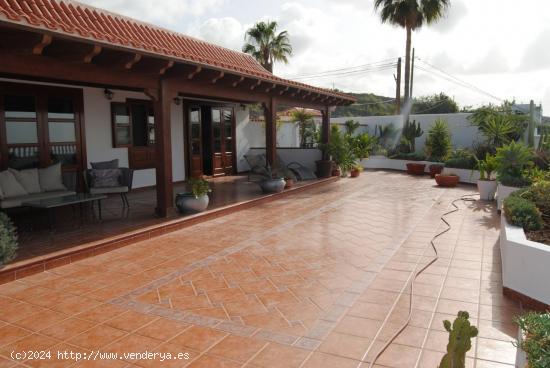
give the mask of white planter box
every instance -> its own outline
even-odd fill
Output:
[[[480,175],[478,170],[463,169],[453,168],[449,168],[445,167],[443,171],[443,174],[448,174],[452,173],[458,175],[460,179],[458,180],[462,183],[464,183],[477,184],[477,180],[479,180]]]
[[[524,334],[520,327],[519,329],[518,327],[518,345],[516,353],[516,360],[515,367],[520,368],[524,368],[528,367],[527,357],[525,352],[520,348],[521,343],[522,343],[524,338]]]
[[[522,188],[506,186],[499,183],[497,189],[497,208],[498,210],[502,210],[503,201],[512,193]]]
[[[550,280],[550,246],[540,243],[528,240],[522,228],[514,226],[508,223],[504,215],[501,218],[500,241],[500,246],[502,262],[502,268],[503,286],[538,301],[546,304],[550,304],[550,289],[548,285],[548,280]]]

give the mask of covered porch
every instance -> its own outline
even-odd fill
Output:
[[[27,259],[125,233],[129,234],[154,224],[176,222],[179,216],[174,207],[174,196],[187,178],[205,175],[213,176],[212,210],[262,197],[258,187],[239,176],[249,170],[243,157],[253,150],[247,139],[248,105],[261,105],[265,116],[265,164],[273,166],[277,160],[277,112],[280,105],[312,108],[323,112],[322,142],[328,142],[331,107],[353,103],[354,99],[346,95],[280,78],[266,71],[250,56],[93,8],[78,4],[46,11],[0,5],[0,47],[3,53],[0,68],[0,171],[41,169],[60,164],[63,176],[73,176],[70,192],[85,193],[90,190],[85,171],[91,169],[91,163],[114,161],[123,168],[133,171],[133,179],[127,184],[129,208],[124,207],[117,194],[104,201],[102,224],[87,216],[80,226],[80,216],[72,216],[70,207],[59,208],[54,232],[45,236],[40,226],[24,224],[20,227],[20,259]],[[2,207],[17,219],[25,205]],[[94,16],[106,18],[107,28],[92,20]],[[76,17],[66,17],[67,12],[74,13]]]

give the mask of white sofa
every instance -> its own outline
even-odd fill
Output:
[[[76,172],[62,172],[60,164],[56,164],[44,169],[31,169],[18,171],[10,169],[0,172],[0,209],[6,209],[20,207],[26,202],[38,200],[63,197],[76,194]]]

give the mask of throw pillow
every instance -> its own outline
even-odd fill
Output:
[[[34,168],[34,169],[21,170],[21,171],[10,168],[8,170],[14,175],[17,180],[25,189],[29,194],[38,193],[42,192],[40,185],[39,178],[38,169]]]
[[[45,192],[53,191],[68,190],[64,185],[62,180],[61,163],[58,163],[45,168],[38,169],[39,179],[41,189]]]
[[[102,170],[107,169],[118,169],[119,167],[119,159],[115,159],[110,161],[96,162],[91,162],[90,164],[93,170],[94,169]]]
[[[19,183],[15,177],[10,171],[7,170],[0,172],[0,186],[2,190],[4,198],[16,197],[21,196],[27,195],[28,193],[23,186]]]
[[[119,169],[98,169],[100,170],[93,169],[91,170],[92,186],[94,188],[109,188],[116,187],[120,186],[120,182],[121,172]]]

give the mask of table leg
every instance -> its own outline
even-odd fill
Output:
[[[101,222],[102,220],[102,214],[101,199],[100,199],[96,202],[98,202],[98,217]]]
[[[54,210],[53,208],[49,208],[47,209],[48,225],[50,233],[53,232],[54,214]]]

